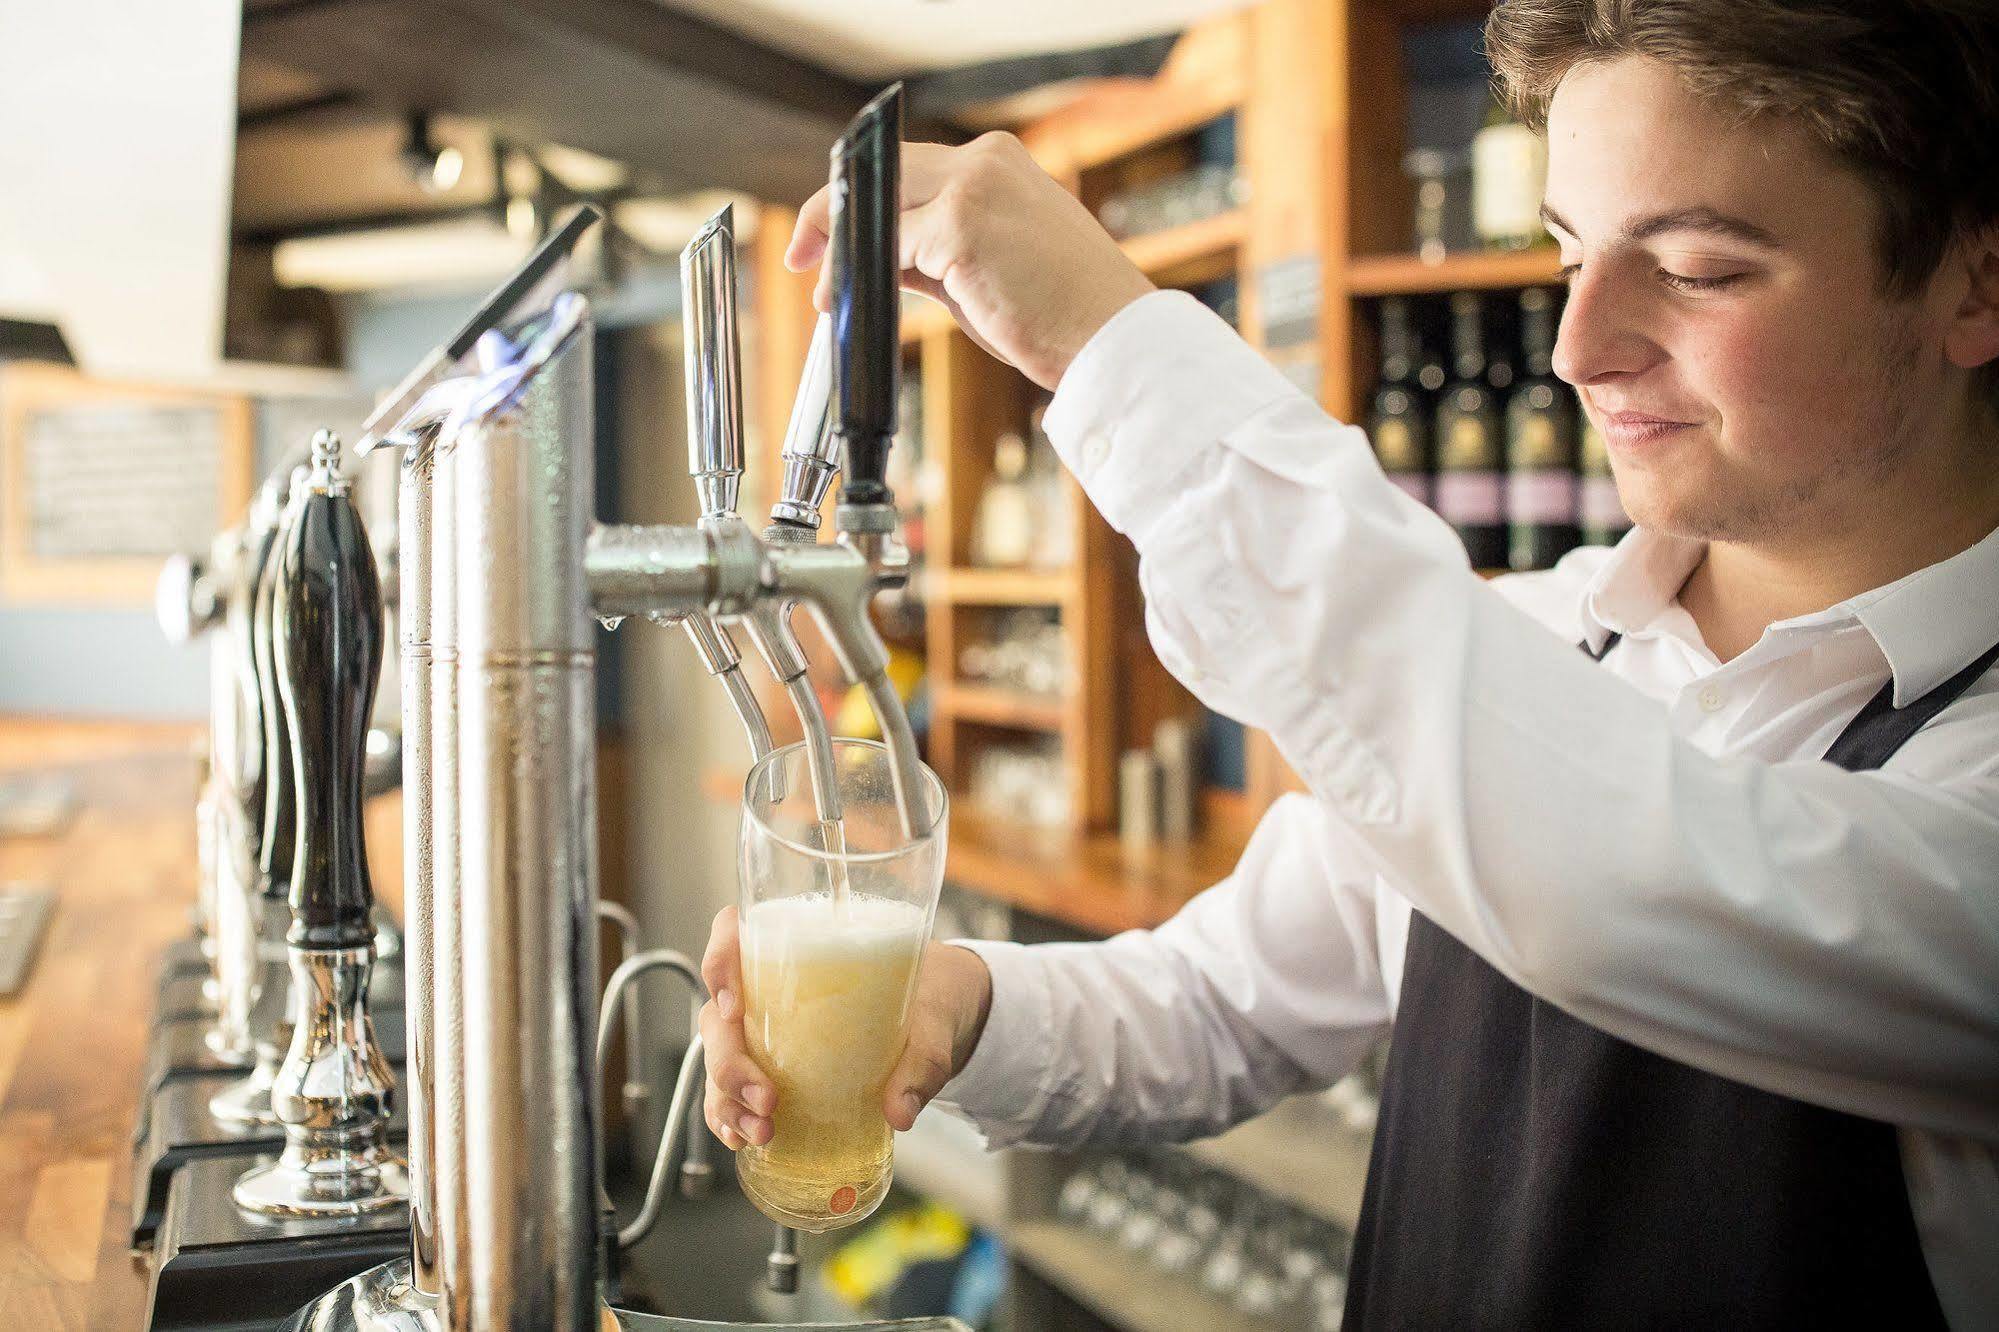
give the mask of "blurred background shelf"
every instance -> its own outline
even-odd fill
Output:
[[[1370,1150],[1370,1136],[1355,1133],[1335,1110],[1314,1094],[1287,1099],[1260,1116],[1214,1138],[1186,1144],[1186,1151],[1271,1195],[1353,1231],[1358,1221]]]
[[[1449,255],[1434,263],[1413,254],[1355,255],[1347,269],[1347,288],[1353,296],[1373,296],[1503,289],[1554,283],[1560,280],[1559,252],[1553,245],[1515,251],[1469,252]]]
[[[1061,698],[1032,696],[1004,689],[980,685],[939,681],[933,688],[933,708],[965,720],[1024,730],[1058,732],[1064,723],[1064,702]]]
[[[1010,1229],[1006,1239],[1015,1257],[1126,1332],[1276,1332],[1279,1324],[1250,1317],[1186,1280],[1162,1272],[1093,1233],[1058,1221],[1021,1222]]]
[[[1120,243],[1126,255],[1155,282],[1163,286],[1197,286],[1234,274],[1240,267],[1239,251],[1249,232],[1249,215],[1246,209],[1237,209],[1159,232],[1129,238]]]
[[[938,570],[933,580],[932,594],[940,601],[970,605],[1059,606],[1071,598],[1075,575],[1068,571],[951,568]]]

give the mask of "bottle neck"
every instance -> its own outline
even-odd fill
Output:
[[[1454,322],[1453,337],[1454,367],[1456,377],[1461,381],[1482,380],[1487,366],[1487,359],[1481,327],[1476,313],[1469,316],[1460,315]]]
[[[1527,375],[1538,380],[1552,377],[1552,359],[1554,339],[1552,311],[1545,305],[1522,307],[1521,346],[1524,367]]]
[[[1381,312],[1381,375],[1385,384],[1400,384],[1410,379],[1414,373],[1415,353],[1406,307],[1398,300],[1384,301]]]

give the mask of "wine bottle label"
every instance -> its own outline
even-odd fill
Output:
[[[1494,470],[1441,471],[1435,479],[1435,509],[1447,521],[1460,526],[1492,526],[1505,522],[1504,475]]]
[[[1431,504],[1431,478],[1427,473],[1416,471],[1402,471],[1389,474],[1388,479],[1399,489],[1420,503]]]
[[[1579,505],[1582,525],[1594,528],[1618,529],[1630,526],[1630,521],[1621,503],[1614,480],[1604,476],[1586,476],[1581,479]]]
[[[1474,226],[1481,239],[1500,246],[1533,243],[1542,233],[1539,212],[1547,169],[1545,140],[1524,125],[1512,123],[1483,128],[1473,139],[1473,203]]]
[[[1584,417],[1580,443],[1580,459],[1582,471],[1587,475],[1597,475],[1607,477],[1611,471],[1606,441],[1596,426]]]
[[[1479,415],[1463,414],[1450,417],[1442,445],[1440,467],[1474,469],[1496,462],[1495,440],[1488,422]]]
[[[1556,466],[1561,462],[1558,437],[1553,420],[1545,415],[1532,415],[1518,421],[1512,451],[1516,465],[1529,468],[1544,468]]]
[[[1578,510],[1577,479],[1574,473],[1565,469],[1536,469],[1509,473],[1506,487],[1506,506],[1509,522],[1518,525],[1569,525],[1576,523]]]
[[[1421,443],[1405,419],[1388,419],[1377,424],[1374,435],[1374,443],[1377,456],[1384,470],[1392,472],[1414,470],[1423,467]]]

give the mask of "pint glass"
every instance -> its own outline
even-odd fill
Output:
[[[835,738],[833,785],[842,817],[837,823],[820,820],[807,748],[797,743],[774,751],[756,764],[746,781],[740,844],[740,948],[747,1047],[776,1089],[772,1139],[737,1153],[737,1175],[746,1194],[766,1216],[797,1229],[818,1233],[857,1222],[871,1213],[887,1192],[892,1175],[892,1135],[881,1108],[885,1084],[902,1052],[918,961],[933,918],[945,861],[947,797],[934,772],[922,767],[915,836],[906,835],[894,798],[888,751],[876,742]]]

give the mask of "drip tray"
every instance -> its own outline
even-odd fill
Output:
[[[408,1206],[394,1206],[372,1216],[329,1220],[271,1219],[244,1212],[230,1194],[242,1172],[276,1159],[269,1153],[208,1157],[190,1161],[173,1175],[158,1235],[148,1329],[270,1328],[292,1310],[363,1270],[408,1253]]]

